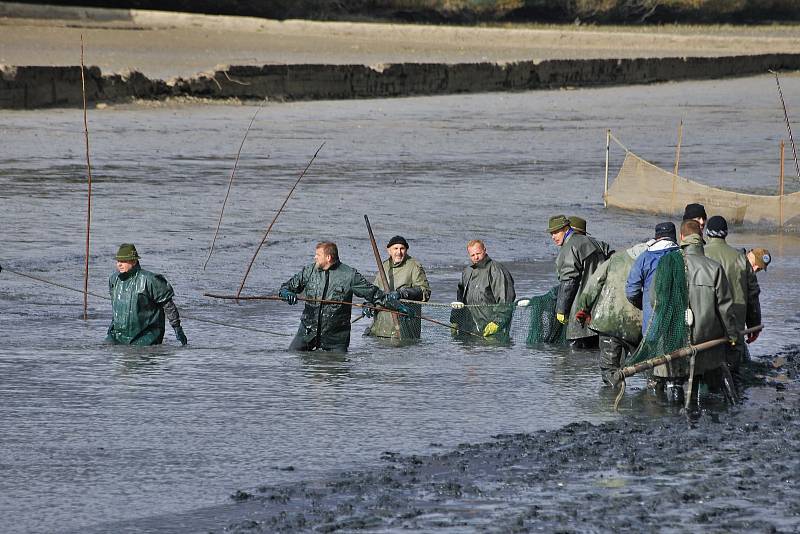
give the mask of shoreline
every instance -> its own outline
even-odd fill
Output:
[[[94,104],[124,102],[139,99],[159,100],[177,97],[274,101],[397,97],[623,85],[747,76],[774,70],[800,70],[800,25],[734,27],[730,26],[674,26],[657,28],[585,27],[572,25],[464,27],[370,22],[362,23],[264,19],[137,10],[32,5],[0,1],[0,109],[28,109],[82,106],[79,63],[81,38],[86,42],[87,72],[87,99]]]
[[[86,101],[93,105],[181,97],[217,100],[253,100],[288,101],[402,97],[625,85],[752,76],[770,71],[800,71],[800,53],[714,57],[562,60],[527,61],[508,63],[442,64],[412,63],[368,66],[364,65],[299,64],[295,65],[234,66],[190,77],[170,80],[152,79],[137,71],[120,74],[103,74],[97,66],[86,68]],[[83,103],[80,66],[16,66],[0,65],[0,109],[32,109],[56,107],[80,107]]]

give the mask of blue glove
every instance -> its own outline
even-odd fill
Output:
[[[279,293],[279,297],[289,304],[292,305],[296,304],[298,300],[296,294],[287,288],[282,288]]]
[[[373,318],[375,315],[375,311],[373,308],[367,307],[363,307],[362,310],[362,315],[368,318]]]
[[[181,344],[183,346],[185,346],[188,342],[188,340],[183,330],[182,326],[176,326],[178,327],[174,327],[174,330],[176,338]]]
[[[399,291],[392,291],[388,293],[387,292],[385,298],[388,306],[389,305],[390,305],[397,302],[401,299],[401,296]]]
[[[395,306],[396,311],[405,314],[405,317],[400,317],[406,319],[411,319],[416,317],[416,315],[412,309],[405,305],[401,303],[397,303]]]

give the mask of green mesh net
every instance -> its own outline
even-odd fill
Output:
[[[647,329],[639,346],[626,360],[625,365],[631,365],[672,352],[688,345],[689,341],[688,329],[686,323],[686,311],[688,307],[688,292],[684,259],[681,251],[674,251],[663,256],[658,264],[651,292],[654,308]]]
[[[525,343],[532,345],[543,343],[558,344],[566,344],[566,328],[555,320],[556,286],[547,293],[529,298],[525,306],[515,304],[471,305],[455,308],[449,303],[421,303],[413,301],[402,301],[418,316],[414,318],[399,318],[400,340],[447,340],[451,339],[480,341]],[[383,332],[383,337],[390,337],[395,328],[387,321],[388,317],[382,319],[381,328],[375,329]],[[486,327],[490,323],[495,323],[498,327],[497,331],[489,337],[483,337]],[[435,322],[419,319],[420,315]]]

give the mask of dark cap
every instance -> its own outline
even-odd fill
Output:
[[[675,225],[671,222],[663,222],[656,225],[654,235],[655,239],[668,238],[674,242],[677,242],[677,236],[676,229]]]
[[[547,231],[552,234],[560,230],[565,227],[570,227],[570,220],[564,215],[557,215],[549,218]]]
[[[707,219],[707,215],[705,209],[703,205],[698,203],[691,203],[686,205],[683,217],[683,221],[684,220],[699,218]]]
[[[718,214],[708,219],[705,230],[708,237],[712,237],[725,238],[728,233],[728,225],[726,219]]]
[[[568,218],[570,225],[574,230],[584,234],[588,233],[587,232],[587,224],[586,220],[578,216],[570,215]]]
[[[391,238],[388,244],[387,243],[387,248],[389,248],[397,244],[403,245],[407,250],[409,247],[408,243],[404,237],[398,235]]]
[[[139,260],[140,258],[134,244],[128,243],[123,243],[119,248],[117,253],[115,259],[119,261],[130,261]]]

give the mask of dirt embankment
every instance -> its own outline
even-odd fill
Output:
[[[19,0],[25,3],[163,10],[212,14],[251,16],[278,19],[296,18],[318,20],[375,20],[434,23],[541,22],[658,23],[689,22],[720,23],[800,20],[800,5],[793,0],[502,0],[341,0],[333,2],[329,0],[178,0],[127,0],[111,2],[107,0]]]

